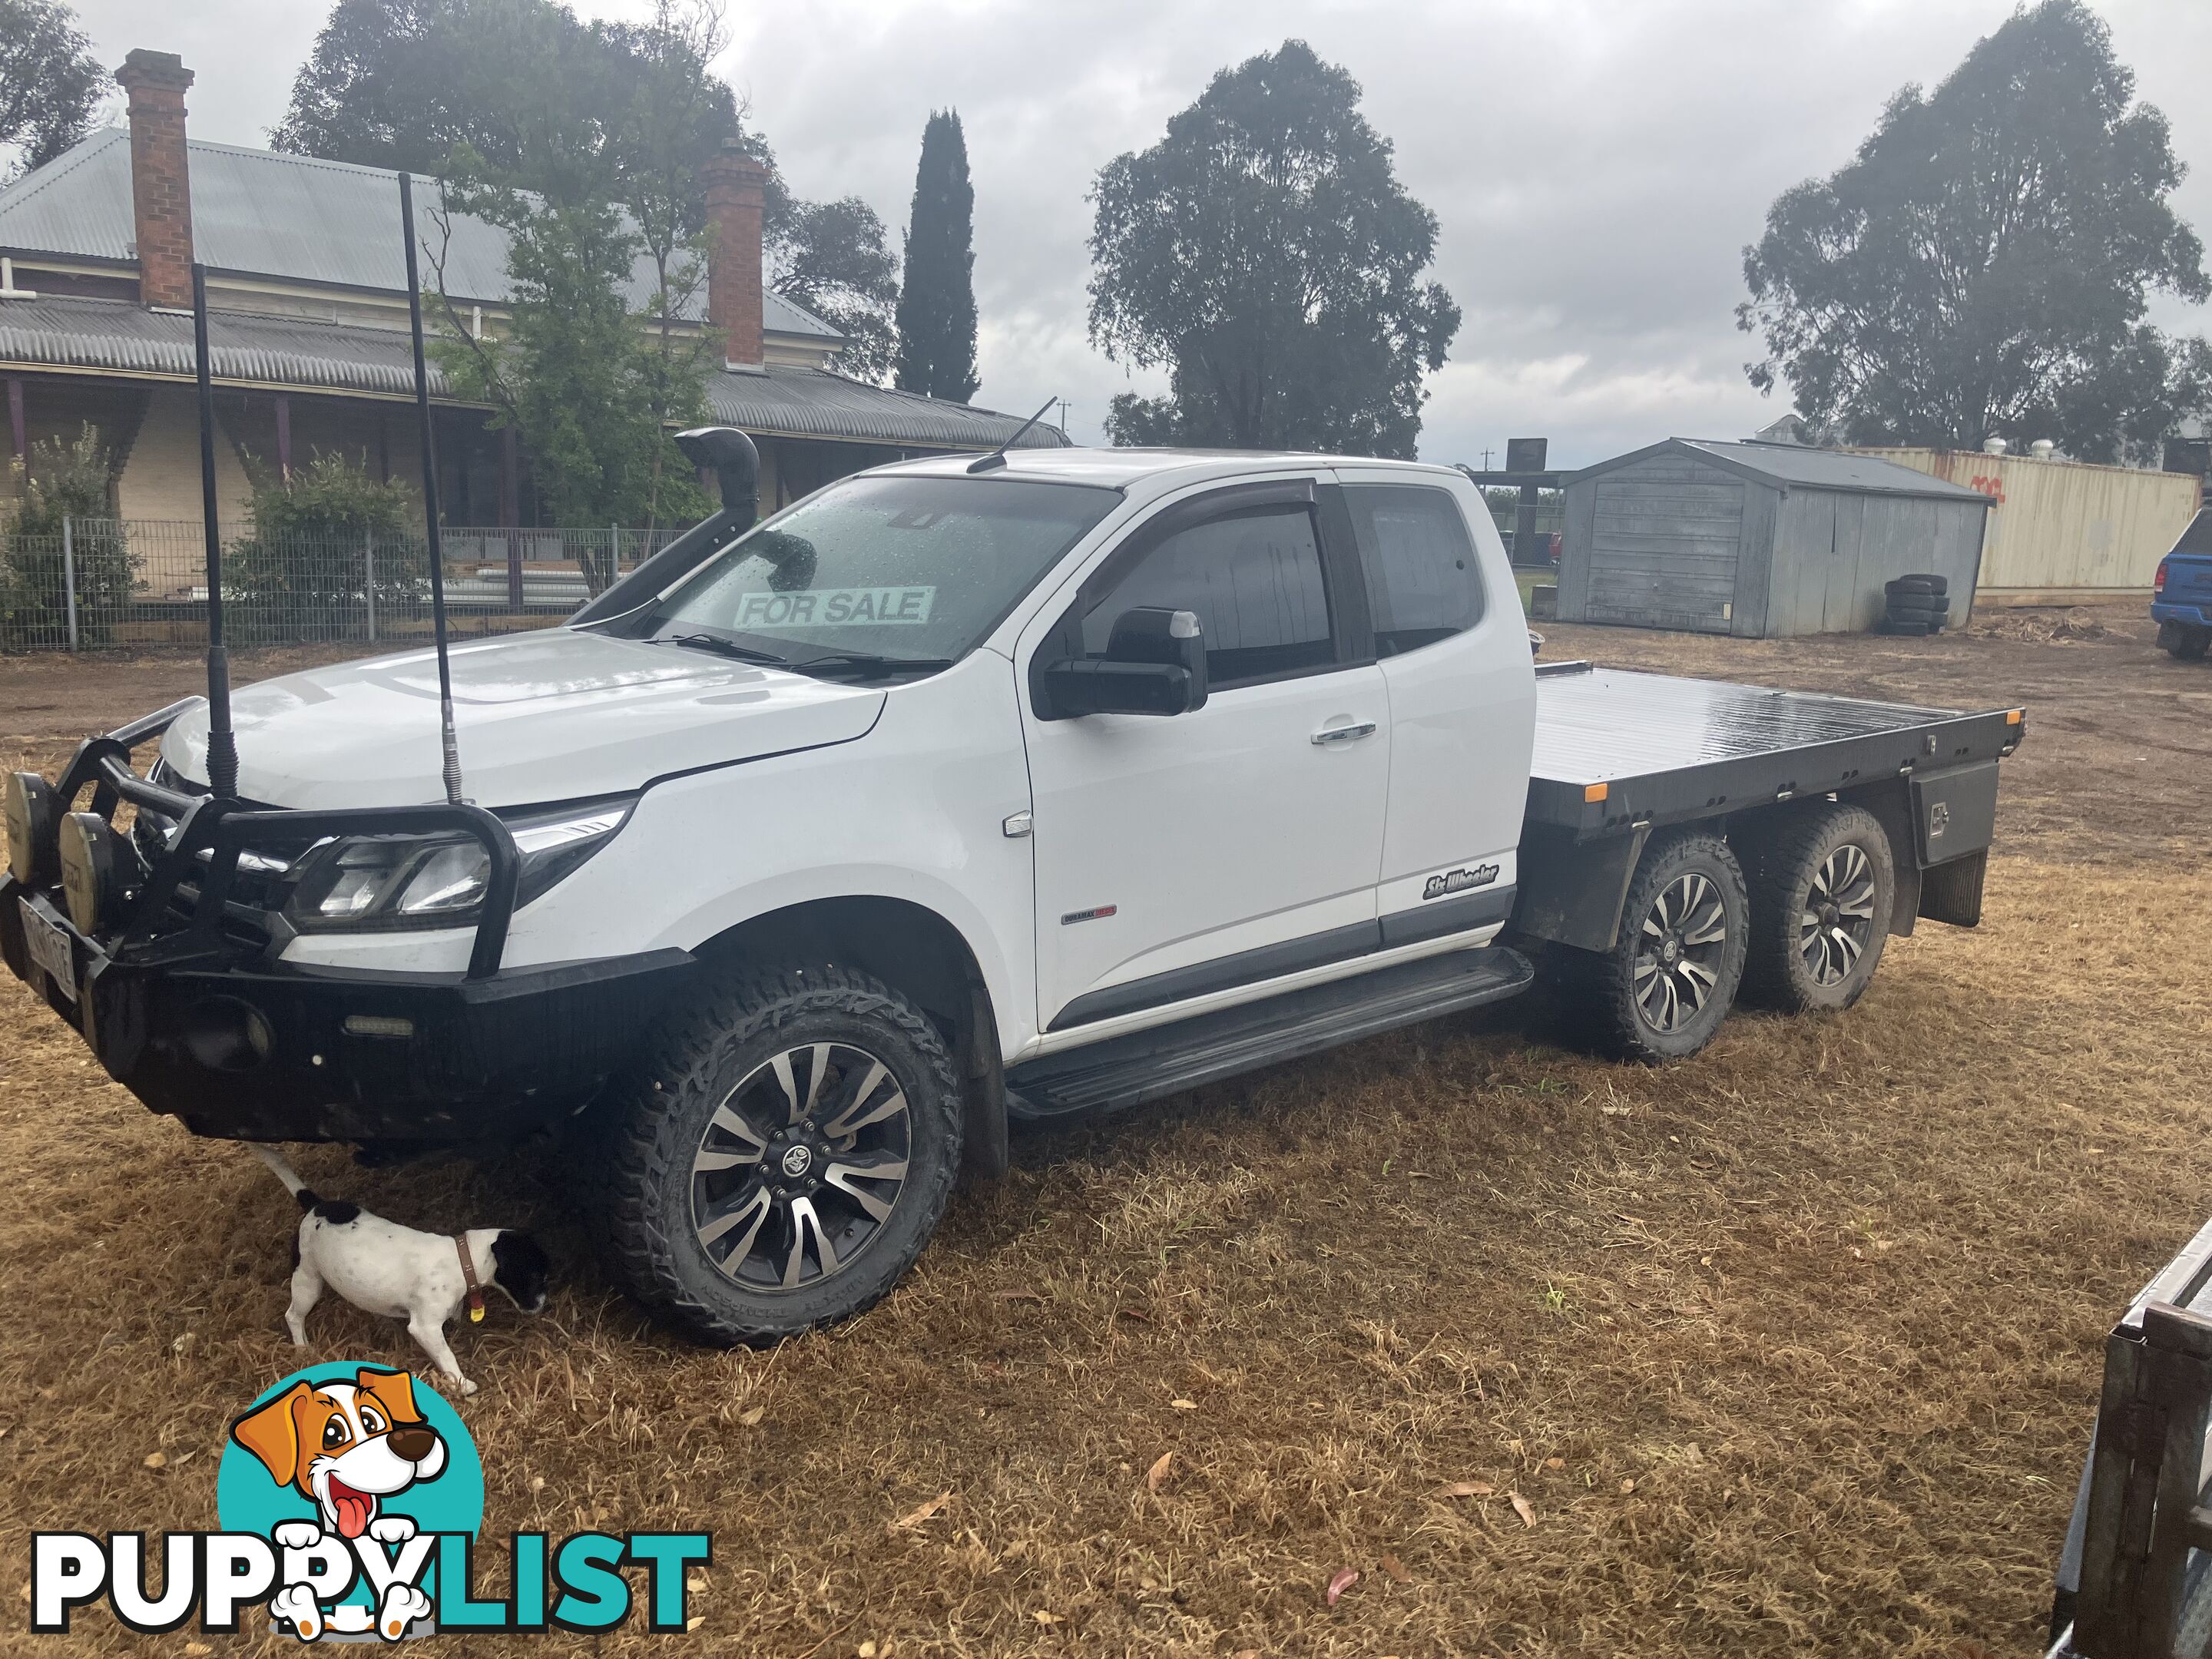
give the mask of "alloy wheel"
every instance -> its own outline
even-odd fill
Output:
[[[1832,851],[1815,872],[1799,915],[1797,948],[1814,981],[1825,987],[1839,983],[1850,974],[1867,948],[1875,923],[1875,878],[1871,860],[1857,844],[1845,842]]]
[[[1727,939],[1725,906],[1718,887],[1703,873],[1687,872],[1662,889],[1642,921],[1634,962],[1634,994],[1644,1018],[1655,1030],[1668,1034],[1680,1030],[1698,1017],[1719,981]]]
[[[906,1188],[913,1127],[906,1094],[884,1060],[853,1044],[823,1041],[783,1050],[753,1068],[717,1106],[702,1133],[690,1170],[691,1217],[698,1244],[724,1275],[750,1291],[785,1292],[808,1288],[848,1268],[881,1232]]]

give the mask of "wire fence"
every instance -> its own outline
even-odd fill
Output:
[[[90,649],[206,641],[208,592],[204,526],[195,521],[64,519],[59,534],[0,534],[0,652]],[[237,644],[408,641],[429,632],[431,608],[427,548],[423,538],[261,537],[249,526],[222,528],[225,635]],[[454,634],[496,634],[556,623],[682,532],[611,526],[443,530],[441,539],[448,620]]]
[[[1535,514],[1532,544],[1524,550],[1516,544],[1518,507],[1489,503],[1492,515],[1512,563],[1517,567],[1544,568],[1555,563],[1552,539],[1563,532],[1565,515],[1563,501],[1547,501],[1539,505]]]

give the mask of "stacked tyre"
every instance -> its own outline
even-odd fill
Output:
[[[1949,606],[1947,579],[1939,574],[1903,575],[1885,584],[1886,611],[1881,631],[1891,635],[1924,635],[1939,632],[1948,623]]]

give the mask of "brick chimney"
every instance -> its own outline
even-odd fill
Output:
[[[143,302],[150,307],[189,307],[191,302],[191,266],[194,258],[184,94],[195,78],[176,54],[137,49],[131,52],[115,77],[128,92],[135,234]]]
[[[709,234],[708,316],[710,325],[724,334],[727,367],[755,370],[763,366],[763,229],[768,169],[732,146],[708,161],[704,168]]]

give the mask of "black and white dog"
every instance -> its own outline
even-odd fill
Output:
[[[540,1312],[548,1299],[549,1263],[544,1249],[526,1233],[504,1229],[473,1229],[454,1237],[422,1232],[380,1218],[348,1201],[319,1199],[272,1148],[257,1143],[251,1147],[307,1211],[300,1224],[287,1323],[295,1346],[307,1345],[305,1320],[326,1287],[366,1312],[407,1321],[408,1329],[441,1375],[472,1395],[477,1385],[465,1376],[446,1339],[444,1326],[466,1304],[473,1318],[481,1318],[483,1285],[497,1286],[526,1314]]]

